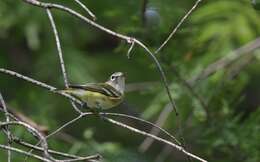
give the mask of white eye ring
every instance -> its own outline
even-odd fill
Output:
[[[111,80],[115,80],[116,77],[115,76],[111,76]]]

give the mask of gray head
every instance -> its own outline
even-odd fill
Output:
[[[123,73],[121,72],[116,72],[112,74],[109,79],[106,83],[110,85],[120,92],[122,94],[124,94],[125,86],[125,77]]]

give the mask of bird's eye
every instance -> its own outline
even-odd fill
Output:
[[[111,80],[115,80],[115,76],[111,76]]]

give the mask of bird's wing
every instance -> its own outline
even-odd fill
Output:
[[[75,89],[79,89],[95,92],[103,94],[107,96],[114,97],[120,97],[121,95],[122,94],[113,87],[108,84],[102,83],[86,83],[88,84],[80,85],[69,85],[69,88]]]

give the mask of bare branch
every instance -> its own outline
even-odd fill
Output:
[[[85,5],[81,2],[78,0],[73,0],[80,5],[92,18],[94,21],[97,19],[95,15],[85,6],[87,5]]]
[[[60,41],[58,34],[58,33],[53,17],[51,12],[49,8],[47,8],[46,11],[51,24],[52,29],[55,37],[56,46],[58,51],[59,58],[62,72],[65,84],[66,89],[68,86],[68,80],[65,67],[64,62],[61,46]]]
[[[64,80],[65,86],[67,88],[68,88],[68,84],[69,84],[67,75],[64,62],[61,46],[60,41],[58,34],[58,33],[53,17],[51,12],[49,8],[47,8],[46,11],[48,15],[48,17],[50,21],[52,28],[55,38],[56,45],[58,52],[61,68]],[[71,101],[72,106],[76,112],[81,113],[81,112],[73,102],[71,99],[70,103]]]
[[[183,23],[188,17],[197,7],[198,5],[202,0],[197,0],[196,2],[188,12],[184,15],[177,25],[170,34],[167,38],[160,46],[155,52],[156,55],[168,42],[174,35],[178,30]]]
[[[182,152],[186,155],[202,162],[207,162],[207,161],[191,153],[190,153],[187,151],[181,146],[175,144],[171,142],[156,136],[140,130],[135,128],[122,123],[106,117],[106,118],[103,119],[111,123],[130,130],[133,132],[143,135],[147,137],[150,137],[158,141],[166,144],[169,145],[174,148]]]
[[[0,91],[0,102],[3,108],[5,114],[6,120],[6,122],[9,122],[10,120],[9,115],[5,102],[1,93]],[[12,140],[10,135],[10,131],[7,126],[6,128],[8,140],[8,146],[10,147],[11,140]],[[11,162],[11,150],[8,150],[8,159],[7,157],[8,161],[9,162]]]
[[[9,150],[20,153],[25,155],[30,156],[45,162],[53,162],[53,161],[43,157],[30,153],[26,151],[24,151],[20,149],[4,145],[0,144],[0,148]]]
[[[8,74],[9,75],[22,79],[26,81],[34,84],[41,87],[46,89],[52,92],[53,93],[55,93],[63,96],[69,99],[78,104],[82,105],[83,103],[79,100],[65,93],[62,93],[58,91],[55,91],[58,89],[54,87],[46,84],[42,82],[36,80],[23,75],[13,71],[1,68],[0,69],[0,73]]]
[[[100,160],[101,158],[101,157],[98,153],[97,155],[85,156],[85,157],[73,155],[74,154],[69,154],[53,150],[50,150],[49,148],[48,152],[54,155],[56,155],[68,158],[73,158],[75,160],[90,160],[88,161],[95,160]],[[23,141],[17,137],[15,137],[13,136],[12,138],[14,142],[22,146],[29,148],[34,149],[38,151],[42,151],[45,150],[41,147],[38,147],[31,144]]]
[[[165,130],[159,126],[155,124],[153,124],[153,123],[140,118],[124,114],[114,113],[104,113],[104,115],[108,115],[113,116],[122,117],[136,120],[138,121],[152,126],[153,128],[161,131],[167,135],[172,139],[178,144],[180,144],[180,143],[175,137]]]
[[[46,136],[46,139],[49,138],[57,133],[66,127],[75,122],[81,118],[82,118],[83,114],[81,114],[75,118],[74,119],[69,121],[70,122],[67,122],[57,129],[50,134]]]
[[[23,75],[13,71],[2,68],[0,68],[0,72],[3,73],[16,77],[22,79],[26,81],[34,84],[49,90],[52,91],[56,90],[56,88],[48,85],[42,82],[40,82],[36,80]]]
[[[127,56],[129,60],[131,56],[131,52],[134,46],[135,42],[132,42],[130,48],[128,49]]]

